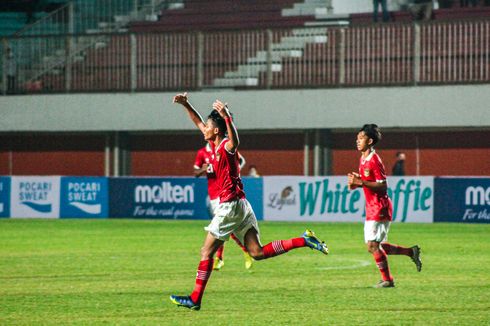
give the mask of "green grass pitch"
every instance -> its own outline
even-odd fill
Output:
[[[69,220],[6,220],[0,220],[0,325],[61,325],[71,324],[82,325],[103,324],[132,325],[401,325],[490,325],[490,225],[438,224],[393,224],[390,233],[390,242],[403,245],[419,244],[422,248],[423,270],[418,274],[409,257],[389,256],[390,267],[395,278],[396,288],[378,289],[371,288],[379,279],[379,272],[364,246],[362,224],[348,223],[294,223],[260,222],[263,242],[300,236],[306,227],[312,228],[320,238],[326,239],[332,253],[328,257],[308,248],[301,248],[275,258],[255,263],[251,271],[245,270],[241,250],[232,242],[227,243],[225,250],[225,265],[222,270],[212,273],[200,312],[174,306],[168,299],[170,294],[187,294],[192,290],[207,221]]]

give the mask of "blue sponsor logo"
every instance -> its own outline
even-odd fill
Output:
[[[490,223],[490,178],[435,178],[435,201],[434,214],[436,222],[456,222],[479,223]]]
[[[207,184],[205,179],[187,178],[110,178],[110,213],[111,217],[162,218],[167,219],[204,219],[208,216],[206,208]]]
[[[10,177],[0,177],[0,217],[9,217],[10,215],[10,197],[11,181]]]
[[[35,202],[27,201],[22,201],[21,204],[22,204],[29,207],[34,210],[43,213],[48,213],[52,211],[52,205],[50,204],[40,204]]]
[[[20,204],[24,205],[32,209],[41,213],[50,213],[52,210],[52,204],[45,202],[49,200],[49,196],[53,188],[52,182],[44,181],[21,181],[19,184],[19,200]]]
[[[99,177],[61,177],[61,207],[60,216],[64,218],[77,217],[108,217],[108,183],[107,178]]]

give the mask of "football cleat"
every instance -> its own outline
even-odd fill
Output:
[[[220,270],[224,265],[224,260],[217,258],[215,258],[213,265],[213,270]]]
[[[395,287],[394,281],[387,281],[381,280],[373,287],[378,288],[388,288]]]
[[[189,309],[198,311],[199,309],[200,311],[200,306],[199,304],[195,304],[189,296],[181,296],[171,295],[170,298],[171,302],[178,306],[189,308]]]
[[[306,245],[312,249],[315,249],[325,254],[326,256],[329,253],[328,248],[324,241],[322,241],[316,237],[314,232],[308,229],[303,233],[302,237],[305,239]]]
[[[410,256],[412,261],[413,261],[416,266],[418,272],[420,272],[422,268],[422,263],[420,257],[421,249],[418,245],[414,245],[416,246],[411,247],[413,254]]]
[[[246,269],[250,269],[252,267],[254,260],[250,255],[248,252],[244,252],[245,266]]]

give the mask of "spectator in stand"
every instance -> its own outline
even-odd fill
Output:
[[[412,1],[409,5],[409,10],[411,11],[414,20],[430,20],[432,16],[433,6],[433,0],[412,0]]]
[[[7,76],[7,93],[10,94],[14,94],[16,91],[16,84],[17,64],[14,55],[11,49],[12,48],[7,48],[4,60],[4,66],[3,68]]]
[[[388,22],[389,20],[389,16],[387,8],[387,0],[373,0],[373,20],[375,23],[378,22],[378,13],[379,7],[381,4],[382,16],[382,21],[384,22]]]
[[[248,176],[253,177],[260,177],[260,174],[259,174],[255,165],[250,165],[249,169]]]
[[[401,152],[397,152],[396,156],[397,158],[397,160],[395,164],[392,169],[392,175],[395,176],[404,176],[405,174],[405,166],[404,166],[406,155],[405,157],[405,153]]]

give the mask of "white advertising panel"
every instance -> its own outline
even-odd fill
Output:
[[[314,221],[337,222],[360,222],[365,220],[365,201],[362,189],[357,189],[350,192],[347,188],[347,176],[313,177],[286,176],[264,177],[264,219],[280,221]],[[393,202],[393,220],[403,222],[433,222],[433,177],[389,177],[388,182],[388,192]]]
[[[59,218],[60,196],[60,176],[51,177],[33,176],[24,176],[20,177],[11,177],[11,216],[14,218]]]
[[[434,176],[418,177],[404,176],[406,177],[388,177],[388,193],[393,203],[393,220],[399,222],[433,223],[434,217]]]

